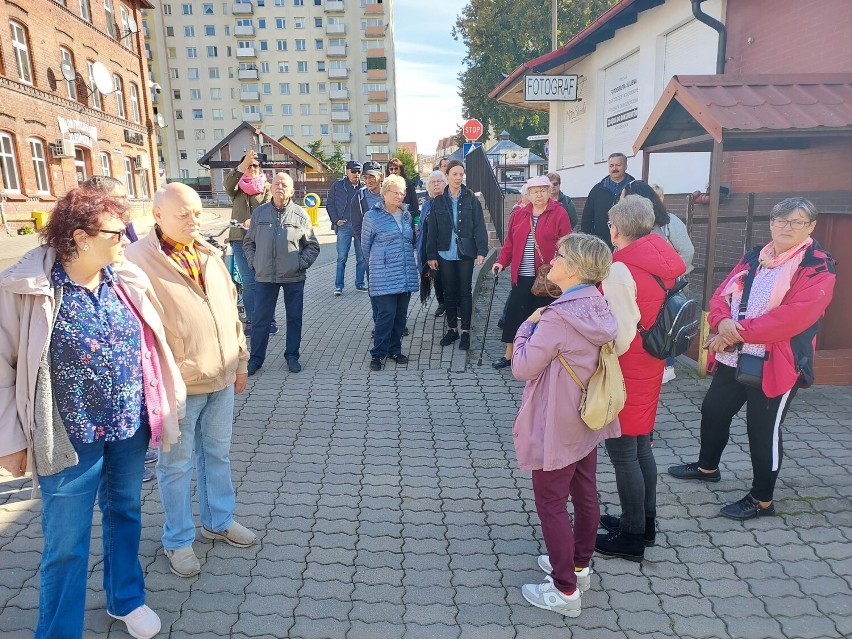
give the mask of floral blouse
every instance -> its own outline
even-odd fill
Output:
[[[52,385],[60,416],[72,442],[116,441],[130,438],[147,418],[145,414],[141,359],[141,324],[132,311],[125,306],[111,288],[118,281],[110,266],[103,268],[101,282],[94,291],[78,285],[70,279],[58,260],[53,266],[51,277],[54,286],[63,288],[61,305],[56,318],[50,342],[50,368]]]

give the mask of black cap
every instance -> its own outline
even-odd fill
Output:
[[[346,169],[355,172],[361,172],[363,166],[357,161],[348,161],[346,165]]]

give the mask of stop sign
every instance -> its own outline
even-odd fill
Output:
[[[463,136],[469,141],[474,141],[480,138],[483,133],[483,124],[477,119],[470,119],[463,124]]]

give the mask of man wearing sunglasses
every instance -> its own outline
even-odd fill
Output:
[[[365,283],[365,262],[361,253],[360,244],[360,237],[354,233],[349,213],[349,204],[362,185],[360,180],[362,167],[358,161],[348,161],[346,167],[346,176],[334,182],[329,192],[326,208],[334,231],[337,237],[336,247],[337,251],[337,263],[335,279],[334,296],[342,295],[344,287],[345,270],[351,246],[354,240],[356,263],[356,271],[355,284],[357,290],[366,290]]]

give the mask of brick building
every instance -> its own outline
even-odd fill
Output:
[[[147,0],[8,0],[0,6],[0,210],[11,228],[30,221],[33,211],[49,211],[53,201],[91,175],[110,175],[126,182],[131,200],[147,201],[156,187],[156,173],[151,171],[153,146],[148,82],[142,57],[142,37],[136,25],[140,22],[140,9],[152,7]],[[97,90],[95,80],[97,76],[103,92]]]

